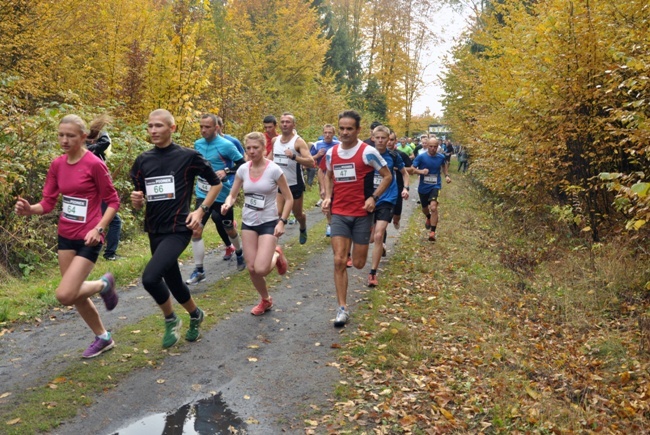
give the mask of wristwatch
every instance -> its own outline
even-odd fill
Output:
[[[98,233],[99,235],[100,233],[100,235],[104,233],[104,228],[102,227],[97,227],[96,229]]]
[[[410,191],[410,187],[408,186],[404,186],[404,190],[405,189],[408,191]]]
[[[211,208],[203,204],[201,204],[200,207],[203,211],[204,213],[208,213],[210,209]]]
[[[297,157],[295,154],[292,154],[290,158],[295,161]]]
[[[373,194],[372,197],[374,199],[375,203],[377,203],[379,199],[379,196]]]
[[[287,225],[288,224],[288,220],[280,217],[279,219],[282,223],[283,222],[284,225]]]

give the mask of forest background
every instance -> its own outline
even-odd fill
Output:
[[[423,52],[436,36],[428,27],[430,17],[443,3],[426,0],[313,0],[237,0],[233,1],[201,0],[71,0],[58,1],[0,0],[0,276],[29,274],[39,262],[54,257],[56,214],[31,218],[29,226],[12,212],[17,195],[38,202],[49,163],[60,153],[55,137],[56,125],[63,115],[76,112],[88,121],[102,113],[109,113],[115,120],[108,130],[113,140],[113,152],[108,164],[122,198],[123,240],[131,237],[138,224],[129,211],[128,196],[130,190],[129,169],[134,157],[148,147],[144,126],[149,111],[161,107],[174,113],[179,128],[175,141],[189,147],[198,136],[198,121],[202,112],[216,113],[224,119],[226,132],[240,138],[250,131],[261,130],[263,116],[291,111],[297,118],[298,131],[308,140],[317,140],[325,123],[335,123],[340,110],[351,107],[363,113],[365,134],[371,121],[378,120],[393,127],[400,135],[423,130],[434,118],[429,114],[411,117],[413,102],[423,90]]]
[[[17,194],[38,201],[48,165],[60,152],[54,140],[55,125],[64,114],[74,112],[89,120],[101,113],[111,113],[115,121],[109,129],[115,146],[108,164],[123,200],[129,199],[128,171],[135,156],[148,147],[143,123],[150,110],[164,106],[177,117],[178,142],[189,147],[198,135],[197,121],[202,112],[218,113],[225,120],[227,133],[239,136],[260,128],[263,116],[291,110],[297,117],[299,132],[309,140],[317,139],[323,124],[333,122],[343,107],[358,109],[363,115],[365,129],[373,119],[386,123],[402,135],[423,131],[434,118],[429,114],[412,117],[413,102],[423,91],[427,49],[446,24],[437,15],[441,7],[460,2],[439,0],[235,0],[230,2],[202,0],[109,0],[96,3],[88,0],[42,1],[4,0],[0,6],[0,274],[26,275],[42,260],[52,259],[55,234],[56,214],[32,218],[29,226],[12,212]],[[648,41],[650,9],[640,0],[620,4],[610,1],[582,2],[481,1],[474,4],[475,20],[454,50],[445,77],[445,123],[452,127],[454,140],[470,150],[472,178],[525,220],[534,215],[551,217],[592,251],[617,238],[629,244],[630,256],[646,255],[650,215],[648,94],[650,90]],[[632,288],[641,298],[650,292],[650,268],[641,261]],[[132,237],[138,224],[124,200],[122,214],[126,217],[123,238]]]

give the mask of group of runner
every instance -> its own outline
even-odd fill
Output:
[[[181,335],[182,322],[175,312],[171,296],[190,314],[190,324],[184,338],[190,342],[198,339],[205,314],[193,299],[188,286],[205,280],[203,227],[211,217],[226,248],[224,261],[236,256],[238,270],[247,269],[261,300],[250,312],[254,315],[262,315],[274,306],[264,278],[275,268],[283,276],[289,265],[277,241],[284,233],[290,213],[294,214],[300,226],[299,243],[307,243],[307,224],[303,206],[305,186],[302,168],[318,168],[322,212],[326,213],[334,258],[334,278],[338,305],[334,326],[341,327],[349,321],[349,310],[347,305],[348,267],[365,268],[370,243],[375,242],[368,281],[370,287],[378,285],[377,270],[385,248],[386,229],[390,221],[399,230],[402,201],[409,198],[409,172],[421,175],[418,191],[431,241],[435,240],[438,193],[441,187],[441,173],[450,182],[444,156],[433,144],[411,162],[409,156],[396,149],[396,134],[382,124],[374,127],[370,140],[360,141],[361,116],[353,111],[343,111],[338,118],[338,140],[333,125],[323,127],[323,138],[310,149],[297,132],[295,117],[287,111],[280,118],[280,135],[275,132],[277,121],[272,115],[264,119],[265,132],[247,134],[242,145],[222,133],[223,120],[213,114],[204,114],[200,120],[201,136],[193,150],[174,143],[171,136],[176,129],[174,117],[167,110],[157,109],[148,116],[147,131],[154,147],[138,156],[132,166],[130,176],[134,186],[129,199],[134,210],[145,209],[144,228],[148,235],[151,255],[142,275],[143,286],[159,306],[166,321],[161,345],[166,349],[177,343]],[[102,296],[107,310],[113,310],[119,301],[113,275],[109,272],[97,281],[86,281],[99,255],[107,227],[118,211],[120,202],[105,163],[85,148],[88,130],[83,120],[75,115],[67,115],[58,126],[58,139],[64,154],[53,161],[47,175],[42,201],[34,205],[20,197],[14,209],[20,215],[44,214],[54,210],[59,195],[63,195],[63,207],[58,226],[58,255],[62,279],[55,296],[63,305],[74,305],[96,337],[82,356],[92,358],[114,347],[113,337],[104,327],[91,298],[96,292]],[[196,267],[188,280],[183,280],[177,260],[191,242]],[[241,228],[238,233],[233,211],[240,190],[244,191]],[[189,209],[192,192],[196,198],[194,210]]]

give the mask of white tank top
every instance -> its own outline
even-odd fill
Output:
[[[250,167],[252,163],[248,162],[240,167],[235,175],[243,181],[244,199],[244,205],[242,209],[242,219],[245,224],[251,226],[255,226],[278,219],[278,212],[276,199],[278,194],[278,180],[282,174],[281,169],[273,161],[267,161],[267,165],[264,171],[260,177],[254,180],[250,175]]]
[[[273,161],[283,170],[289,186],[297,185],[302,179],[302,172],[300,169],[300,165],[297,161],[293,160],[285,155],[285,150],[289,149],[293,155],[297,155],[295,148],[295,144],[300,135],[295,134],[288,143],[281,143],[281,136],[278,136],[274,143],[273,154]]]

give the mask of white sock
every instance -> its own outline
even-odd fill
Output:
[[[192,239],[192,247],[195,265],[203,265],[204,258],[205,254],[205,247],[203,239],[197,239],[199,240]]]
[[[109,340],[110,338],[110,333],[107,331],[106,330],[103,334],[96,336],[99,338],[105,340]]]
[[[229,238],[231,242],[235,247],[236,251],[240,251],[241,249],[241,240],[239,236],[239,234],[237,234],[234,238],[229,236]]]

